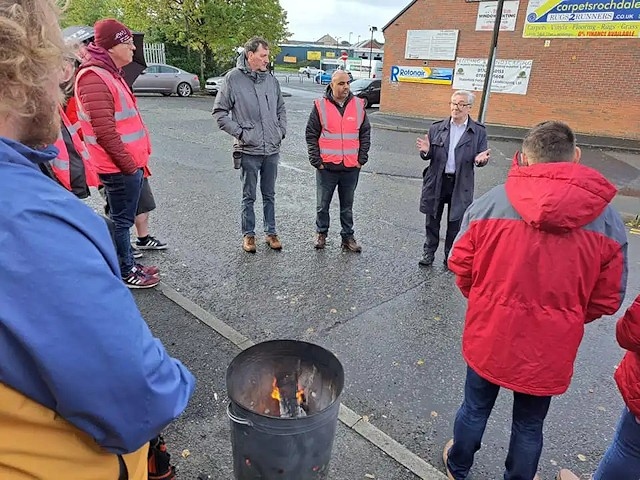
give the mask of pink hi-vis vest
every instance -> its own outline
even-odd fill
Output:
[[[151,148],[148,133],[138,110],[136,100],[128,86],[122,78],[117,78],[105,69],[94,66],[80,69],[77,75],[75,84],[79,118],[85,142],[90,155],[92,164],[97,172],[101,174],[120,173],[120,171],[103,148],[98,144],[96,135],[91,124],[90,119],[77,93],[78,80],[89,71],[96,73],[105,83],[109,89],[114,100],[116,129],[127,151],[132,157],[137,168],[146,168],[150,156]]]
[[[90,162],[90,156],[88,151],[79,134],[80,126],[79,122],[73,123],[69,120],[61,106],[59,106],[59,112],[62,122],[69,133],[74,147],[76,151],[80,156],[84,165],[85,179],[87,186],[93,187],[97,187],[99,182],[96,174]],[[68,190],[72,191],[70,168],[70,156],[61,131],[54,145],[59,151],[58,157],[51,162],[51,168],[57,180]]]
[[[340,164],[344,163],[345,167],[358,167],[359,139],[359,131],[364,119],[365,109],[363,100],[357,97],[352,97],[345,107],[343,116],[334,103],[325,98],[315,100],[315,105],[317,109],[322,127],[322,132],[319,139],[320,156],[324,163]]]

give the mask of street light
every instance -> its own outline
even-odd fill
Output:
[[[504,4],[504,0],[498,0],[496,12],[496,16],[494,22],[493,35],[486,69],[485,78],[482,95],[478,119],[480,123],[484,123],[485,121],[490,92],[495,68],[495,63],[497,55],[497,51],[498,41],[501,23]]]
[[[371,33],[370,48],[369,62],[370,62],[369,74],[369,78],[371,78],[371,76],[373,68],[372,58],[373,40],[373,33],[377,31],[377,27],[371,25],[370,29]]]

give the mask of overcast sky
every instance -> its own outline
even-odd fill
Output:
[[[360,35],[360,41],[371,37],[369,26],[374,25],[380,30],[373,35],[381,42],[384,38],[381,32],[382,28],[410,2],[410,0],[325,0],[321,1],[299,0],[280,0],[280,4],[287,13],[289,24],[288,30],[292,33],[291,40],[301,40],[314,41],[326,34],[348,41],[351,32],[351,42],[355,43]]]

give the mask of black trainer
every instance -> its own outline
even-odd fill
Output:
[[[167,248],[167,244],[162,242],[150,235],[145,238],[141,238],[139,237],[135,244],[135,248],[142,250],[164,250]]]

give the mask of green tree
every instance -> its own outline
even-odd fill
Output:
[[[105,18],[112,17],[115,10],[115,2],[119,0],[71,0],[67,5],[61,19],[62,27],[73,26],[92,26],[98,20]]]

